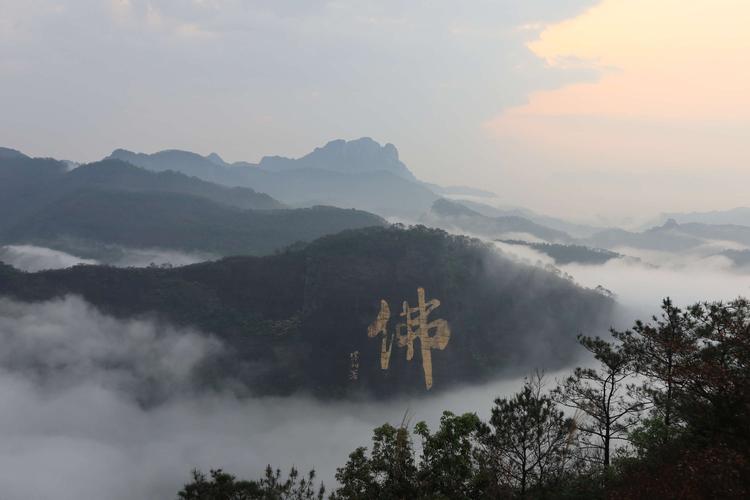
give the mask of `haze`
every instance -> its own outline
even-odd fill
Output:
[[[385,2],[192,0],[28,1],[1,0],[0,5],[0,138],[31,155],[92,161],[119,147],[148,152],[173,147],[221,154],[231,160],[255,161],[267,154],[299,156],[334,137],[353,138],[367,135],[397,145],[406,164],[421,178],[439,183],[477,185],[497,192],[502,202],[584,219],[617,222],[663,211],[723,209],[744,204],[749,146],[744,133],[750,114],[747,92],[750,40],[743,22],[750,8],[745,1],[607,0],[469,2]]]

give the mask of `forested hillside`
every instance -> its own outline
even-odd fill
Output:
[[[536,372],[526,379],[514,395],[495,398],[488,420],[481,420],[475,411],[457,415],[445,410],[434,431],[424,422],[411,423],[406,417],[398,426],[387,423],[374,429],[371,441],[353,450],[334,476],[339,484],[329,485],[330,500],[475,499],[623,499],[741,499],[750,496],[750,386],[747,375],[750,358],[750,302],[741,298],[729,302],[697,303],[682,310],[667,298],[662,305],[662,314],[625,331],[612,330],[612,337],[579,337],[580,345],[594,357],[587,367],[580,367],[556,384]],[[316,484],[314,471],[302,476],[293,468],[287,477],[269,467],[259,480],[240,481],[223,470],[212,470],[210,478],[198,471],[178,495],[180,500],[293,498],[310,500],[325,498],[325,486]]]
[[[409,229],[394,227],[352,230],[318,240],[306,246],[265,257],[237,257],[179,268],[118,269],[91,265],[27,275],[5,265],[0,272],[0,293],[17,299],[37,301],[70,294],[78,295],[108,313],[123,317],[152,314],[179,325],[189,325],[219,336],[229,347],[224,364],[208,368],[206,382],[235,377],[253,394],[284,394],[303,389],[327,397],[369,393],[380,397],[442,389],[455,383],[483,380],[502,374],[518,374],[534,366],[559,367],[574,361],[576,334],[609,325],[612,300],[541,269],[514,263],[479,241],[421,227]],[[428,328],[420,329],[422,318]]]
[[[343,230],[386,224],[380,217],[366,212],[328,207],[290,209],[271,197],[248,188],[229,188],[171,171],[152,172],[118,160],[110,160],[84,165],[70,171],[64,163],[49,159],[33,159],[23,156],[8,155],[0,159],[0,244],[31,244],[53,248],[85,257],[105,260],[113,245],[129,248],[155,248],[194,252],[217,256],[240,255],[265,255],[299,241],[308,241]]]

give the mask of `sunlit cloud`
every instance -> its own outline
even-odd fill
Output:
[[[743,168],[750,159],[750,151],[744,131],[750,118],[750,33],[746,28],[746,21],[750,16],[750,4],[739,0],[694,1],[664,0],[606,0],[579,16],[547,27],[528,47],[551,67],[568,67],[572,64],[589,66],[601,72],[598,81],[571,84],[558,89],[534,92],[526,104],[509,110],[485,125],[499,136],[527,142],[573,158],[578,163],[588,166],[603,159],[600,154],[624,157],[628,169],[665,167],[681,167],[702,169],[720,167]]]

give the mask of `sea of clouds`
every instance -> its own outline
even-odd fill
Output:
[[[335,470],[357,446],[367,445],[373,428],[385,422],[399,424],[406,413],[412,422],[424,420],[434,425],[445,408],[457,412],[474,411],[487,417],[493,397],[517,390],[521,380],[506,380],[483,386],[461,388],[429,398],[401,399],[387,402],[322,402],[303,395],[288,397],[238,398],[231,392],[198,389],[192,383],[194,372],[201,362],[222,351],[221,341],[193,330],[178,329],[146,319],[122,320],[107,317],[79,298],[71,297],[31,305],[0,298],[0,341],[5,346],[0,355],[0,398],[4,405],[0,417],[0,482],[4,499],[53,498],[61,499],[104,498],[116,500],[173,498],[193,469],[222,468],[244,477],[258,477],[268,463],[286,469],[293,465],[303,469],[316,468],[320,478],[332,487]]]
[[[424,398],[398,399],[385,402],[321,402],[302,394],[288,397],[241,398],[232,392],[203,388],[194,382],[202,364],[223,352],[222,342],[207,332],[175,327],[148,318],[118,319],[103,314],[76,296],[40,303],[22,303],[0,298],[0,397],[4,404],[0,419],[0,480],[4,499],[51,498],[170,499],[189,478],[191,469],[222,468],[243,477],[258,477],[267,464],[286,469],[293,465],[303,469],[315,468],[326,485],[333,486],[336,467],[343,465],[352,449],[369,443],[372,429],[386,421],[398,425],[406,413],[412,422],[423,420],[435,426],[443,410],[476,412],[487,417],[494,397],[508,395],[521,387],[522,379],[502,380],[479,386],[463,387]],[[567,265],[560,269],[583,287],[603,286],[615,293],[620,307],[617,327],[629,326],[633,320],[656,314],[661,299],[670,295],[680,306],[701,300],[728,300],[750,291],[750,276],[731,270],[723,260],[685,259],[657,266],[643,260],[613,260],[601,266]],[[25,248],[19,253],[27,259],[36,254],[33,265],[26,259],[27,270],[91,263],[64,255]],[[521,246],[498,244],[499,249],[516,260],[542,266],[553,265],[548,257]],[[564,375],[565,371],[548,375],[549,382]]]

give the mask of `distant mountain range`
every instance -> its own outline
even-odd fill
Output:
[[[385,221],[376,215],[361,211],[322,206],[300,209],[262,210],[243,210],[223,206],[196,196],[173,193],[156,193],[100,190],[80,190],[64,196],[45,206],[5,232],[3,238],[10,243],[27,243],[66,251],[82,257],[101,258],[96,243],[111,244],[134,248],[155,248],[204,253],[218,256],[241,255],[266,255],[297,242],[308,241],[347,229],[384,225]],[[92,250],[86,251],[88,245]]]
[[[205,156],[186,151],[168,150],[150,154],[136,153],[120,149],[114,151],[109,158],[122,160],[153,171],[176,171],[228,186],[249,186],[293,206],[323,204],[369,211],[386,217],[419,222],[457,232],[463,232],[492,239],[529,237],[547,242],[568,243],[577,238],[588,237],[602,229],[568,222],[521,209],[504,209],[466,200],[448,200],[442,196],[494,197],[493,192],[458,186],[444,187],[419,181],[399,158],[396,148],[392,144],[381,145],[367,137],[352,141],[335,140],[298,159],[275,156],[265,157],[257,164],[244,162],[228,163],[215,153]]]
[[[585,242],[590,245],[602,248],[612,249],[624,247],[672,252],[682,252],[692,250],[711,243],[718,244],[727,244],[750,245],[750,227],[738,225],[719,225],[700,223],[678,223],[673,218],[661,225],[641,232],[632,232],[619,229],[609,229],[595,234]]]
[[[26,155],[14,149],[4,147],[0,147],[0,160],[16,159],[20,159],[29,158]]]
[[[720,211],[697,212],[681,213],[663,213],[653,225],[660,225],[671,219],[680,224],[695,223],[705,224],[734,225],[750,226],[750,207],[739,207],[731,209]]]
[[[258,165],[260,169],[272,172],[277,172],[306,169],[326,170],[349,174],[368,173],[379,171],[387,172],[413,182],[418,181],[413,174],[399,158],[398,152],[394,145],[389,143],[382,146],[370,138],[365,137],[357,140],[347,141],[339,139],[328,142],[325,146],[316,149],[312,152],[298,159],[293,159],[280,156],[265,156]]]
[[[423,183],[430,189],[437,194],[445,196],[469,196],[483,198],[494,198],[498,195],[490,191],[475,188],[466,186],[442,186],[431,183]]]
[[[300,240],[309,240],[338,230],[381,224],[385,222],[364,212],[325,209],[269,214],[258,211],[327,204],[358,209],[489,238],[513,237],[527,235],[545,241],[566,242],[572,239],[566,234],[516,215],[490,217],[439,196],[437,192],[480,196],[493,194],[464,187],[443,187],[420,182],[400,160],[393,144],[380,145],[368,137],[352,141],[335,140],[298,159],[265,156],[257,165],[244,162],[229,164],[216,153],[203,156],[188,151],[168,150],[146,155],[119,149],[102,161],[79,166],[50,159],[33,159],[12,149],[0,150],[1,207],[6,215],[0,218],[0,243],[22,243],[44,245],[87,258],[106,259],[108,254],[101,245],[155,246],[222,255],[234,253],[260,255]],[[275,228],[274,223],[284,220],[284,227]]]
[[[497,207],[484,203],[468,200],[460,199],[456,201],[488,217],[520,217],[545,227],[563,232],[574,238],[587,238],[605,228],[590,225],[571,222],[558,218],[540,214],[527,209],[518,207],[506,208]]]
[[[246,186],[266,193],[290,205],[299,206],[322,204],[366,210],[385,216],[417,216],[425,211],[438,196],[416,178],[399,159],[397,150],[392,144],[380,145],[368,137],[352,141],[335,140],[298,159],[274,156],[264,158],[257,164],[242,162],[231,164],[224,162],[216,153],[204,157],[187,151],[169,150],[151,154],[135,153],[120,149],[114,151],[109,158],[122,160],[147,169],[157,171],[172,170],[227,186]]]
[[[64,163],[48,159],[33,159],[20,155],[5,155],[0,161],[0,244],[29,243],[71,252],[83,257],[100,258],[96,253],[97,244],[114,244],[132,247],[155,247],[206,252],[221,256],[239,254],[262,255],[299,241],[308,241],[343,230],[385,224],[381,217],[361,211],[326,207],[290,209],[268,195],[246,188],[229,188],[174,172],[155,173],[118,160],[108,160],[82,166],[70,171]]]
[[[266,193],[260,193],[246,187],[226,187],[174,172],[153,173],[118,160],[105,160],[99,162],[83,165],[73,170],[65,176],[63,181],[67,189],[92,188],[115,189],[143,192],[164,192],[193,195],[208,199],[216,203],[242,209],[264,210],[289,208]]]
[[[479,241],[423,227],[409,229],[373,227],[327,236],[306,246],[265,257],[236,257],[178,268],[119,269],[114,267],[82,266],[56,271],[24,273],[0,264],[0,294],[26,301],[47,300],[69,294],[78,295],[108,314],[127,318],[148,314],[175,324],[191,326],[216,335],[228,346],[218,363],[205,367],[203,382],[225,388],[228,380],[254,394],[288,394],[302,390],[323,397],[375,396],[383,398],[406,393],[423,394],[427,389],[425,345],[429,353],[433,392],[461,383],[486,380],[499,375],[521,375],[538,366],[553,369],[571,364],[578,353],[576,333],[595,334],[610,325],[614,303],[610,298],[539,268],[517,264]],[[403,301],[409,302],[415,356],[407,361],[405,334],[400,326]],[[421,303],[430,327],[426,333],[416,327]],[[385,351],[389,363],[382,364]]]
[[[734,255],[750,244],[750,225],[750,209],[743,208],[722,212],[675,214],[675,218],[640,232],[573,223],[520,208],[504,208],[459,198],[468,197],[493,199],[493,193],[466,187],[444,187],[419,181],[405,165],[392,144],[381,145],[368,137],[350,141],[334,140],[297,159],[275,156],[264,157],[259,163],[238,162],[229,164],[215,153],[204,156],[187,151],[167,150],[151,154],[135,153],[119,148],[103,161],[81,166],[49,159],[33,159],[16,150],[0,147],[0,207],[6,214],[0,218],[0,241],[52,242],[61,250],[73,250],[77,245],[70,242],[106,233],[108,242],[122,244],[129,234],[137,245],[151,245],[169,240],[183,248],[229,256],[232,252],[263,254],[300,239],[308,240],[338,230],[385,222],[362,212],[338,212],[334,209],[318,209],[298,214],[311,231],[288,220],[286,228],[275,232],[269,229],[277,218],[256,211],[324,205],[355,209],[408,222],[415,221],[454,232],[539,245],[550,244],[557,247],[542,247],[558,256],[580,254],[584,246],[593,250],[627,248],[685,253],[708,246],[717,254]],[[130,230],[117,235],[96,212],[131,214],[117,219]],[[200,237],[190,237],[190,229],[206,235],[210,227],[219,232],[211,243],[196,244]],[[137,224],[137,217],[145,217],[146,205],[157,215],[149,224]],[[157,227],[168,227],[159,238]],[[191,213],[189,222],[178,216]],[[23,168],[9,168],[14,164],[26,164]],[[563,252],[560,246],[576,246]],[[604,253],[584,258],[601,258]],[[239,215],[238,210],[254,211]],[[336,222],[323,223],[324,217]]]
[[[560,265],[574,263],[601,264],[613,259],[626,257],[619,252],[627,253],[627,249],[693,254],[697,257],[725,256],[739,267],[745,267],[750,261],[750,249],[750,226],[734,224],[717,224],[692,222],[679,223],[672,218],[663,224],[640,232],[629,231],[617,228],[604,229],[567,223],[554,218],[536,215],[532,212],[518,209],[505,210],[470,201],[438,199],[433,205],[431,210],[420,219],[424,223],[451,231],[470,234],[517,245],[524,245],[551,256]],[[572,236],[556,227],[570,229],[577,237]],[[731,212],[738,217],[742,210]],[[550,225],[545,225],[536,221],[544,221]]]
[[[492,239],[500,239],[505,238],[518,239],[528,236],[550,242],[569,242],[573,239],[564,232],[549,228],[533,222],[524,217],[507,215],[503,216],[490,216],[484,215],[470,208],[463,202],[458,202],[441,198],[434,202],[430,211],[421,218],[421,222],[433,226],[456,232],[460,232]]]

